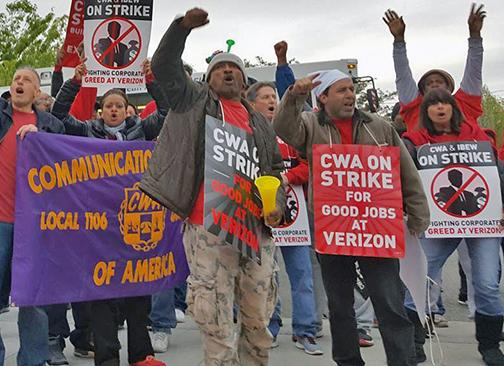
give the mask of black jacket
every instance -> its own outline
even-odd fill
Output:
[[[190,32],[179,25],[179,20],[174,21],[162,39],[152,59],[152,70],[172,108],[161,131],[155,150],[140,184],[140,189],[160,203],[185,219],[193,210],[204,175],[205,119],[206,115],[222,120],[219,98],[207,83],[194,83],[185,73],[181,57],[185,46],[186,39]],[[275,134],[270,123],[260,114],[253,111],[246,101],[242,99],[242,103],[249,113],[249,122],[258,151],[261,175],[274,175],[280,178],[280,174],[284,169]],[[277,195],[277,206],[283,213],[285,206],[285,192],[281,186]]]
[[[39,111],[34,108],[37,118],[37,123],[36,125],[39,131],[42,131],[52,133],[64,133],[65,131],[63,123],[58,119],[52,115],[48,113]],[[0,99],[0,142],[2,141],[9,130],[13,126],[12,115],[13,111],[12,104],[1,98]]]
[[[64,122],[66,134],[70,135],[85,136],[106,139],[108,135],[104,127],[104,123],[103,119],[92,120],[83,122],[78,120],[69,114],[71,106],[80,88],[80,84],[76,83],[71,79],[65,82],[58,93],[52,110],[52,114]],[[121,132],[124,140],[152,140],[157,137],[162,127],[168,109],[165,98],[156,85],[148,85],[148,90],[155,100],[158,107],[156,112],[142,120],[137,116],[127,118],[125,127]]]

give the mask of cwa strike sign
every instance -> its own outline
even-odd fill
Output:
[[[87,73],[83,79],[83,85],[97,87],[101,85],[106,85],[110,87],[127,88],[134,88],[145,83],[144,77],[141,70],[141,64],[146,59],[150,37],[153,5],[153,0],[116,0],[112,1],[90,0],[85,0],[84,15],[84,44],[86,57]]]
[[[424,234],[430,238],[459,237],[495,237],[504,236],[504,231],[500,223],[502,218],[502,203],[500,179],[496,164],[495,154],[489,142],[483,141],[459,141],[437,144],[427,144],[417,148],[417,160],[420,174],[428,200],[431,216],[431,224]]]
[[[208,231],[234,247],[244,256],[260,262],[259,242],[263,224],[261,217],[262,206],[254,181],[259,175],[260,171],[258,154],[253,135],[240,128],[207,115],[206,119],[204,199],[204,226]]]
[[[364,145],[313,145],[313,185],[316,240],[316,249],[318,253],[357,256],[400,258],[404,256],[403,207],[400,174],[400,153],[398,147],[380,147]]]

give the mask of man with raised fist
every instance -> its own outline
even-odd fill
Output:
[[[203,9],[194,8],[173,22],[161,41],[152,59],[152,69],[172,107],[162,130],[148,170],[141,183],[142,190],[187,221],[184,233],[184,245],[191,274],[188,279],[187,303],[189,313],[198,325],[202,333],[205,365],[267,365],[272,338],[267,326],[276,302],[277,292],[274,276],[277,267],[274,257],[275,247],[267,226],[276,227],[281,223],[285,205],[285,195],[282,187],[277,194],[277,209],[264,217],[264,223],[258,235],[261,265],[244,256],[222,239],[208,232],[203,225],[204,190],[203,179],[204,175],[205,119],[207,115],[239,128],[253,135],[256,144],[260,170],[260,175],[274,175],[281,179],[283,163],[272,127],[260,113],[255,112],[241,96],[247,80],[244,64],[238,56],[230,53],[220,53],[214,56],[209,64],[204,82],[196,83],[186,76],[181,58],[187,37],[193,30],[209,23],[208,15]],[[241,329],[236,340],[233,319],[233,305],[238,304]]]

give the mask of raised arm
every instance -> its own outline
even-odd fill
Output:
[[[81,86],[82,77],[86,72],[86,67],[84,63],[82,63],[75,68],[74,77],[66,81],[60,89],[53,105],[51,113],[61,121],[62,121],[65,127],[66,134],[81,136],[87,136],[88,132],[88,125],[78,120],[69,114],[70,109]]]
[[[151,82],[147,83],[147,89],[149,93],[155,101],[157,107],[155,111],[142,120],[142,127],[144,131],[147,140],[154,140],[159,134],[163,126],[168,111],[166,99],[158,83],[154,80]]]
[[[202,89],[188,77],[183,67],[182,56],[187,38],[192,29],[203,26],[209,22],[207,18],[208,14],[202,9],[195,8],[186,12],[185,16],[174,20],[160,42],[158,47],[152,58],[151,66],[154,76],[161,86],[162,90],[169,101],[171,106],[174,111],[181,112],[188,110],[194,104]]]
[[[476,8],[476,4],[472,4],[471,10],[468,20],[468,24],[470,37],[468,40],[468,51],[465,69],[460,88],[466,93],[470,95],[481,95],[482,91],[482,74],[483,52],[483,48],[481,35],[481,31],[486,13],[483,9],[483,4]]]
[[[154,100],[156,104],[156,111],[142,120],[142,126],[147,140],[154,140],[159,134],[163,125],[166,116],[170,107],[169,103],[160,85],[154,77],[152,73],[150,61],[145,60],[142,65],[143,70],[146,80],[146,85],[148,93]]]
[[[280,41],[274,45],[275,52],[277,57],[277,67],[275,77],[275,81],[280,100],[282,98],[289,86],[293,85],[295,81],[295,77],[287,61],[287,55],[288,44],[284,41]]]
[[[161,84],[157,81],[152,72],[151,63],[147,58],[142,65],[143,72],[145,76],[147,92],[152,98],[155,101],[157,110],[163,115],[166,116],[168,112],[171,107],[168,99],[165,95],[162,88]]]
[[[57,51],[56,61],[53,72],[51,78],[51,95],[54,99],[55,98],[59,91],[63,83],[62,62],[62,60],[64,56],[64,48],[62,47]]]
[[[312,89],[319,85],[321,81],[312,81],[319,75],[315,74],[308,77],[297,80],[286,92],[279,106],[278,111],[273,121],[274,130],[280,138],[299,151],[305,151],[306,147],[306,129],[302,117],[302,113],[304,105]]]
[[[396,77],[396,88],[398,93],[399,101],[404,105],[408,104],[414,100],[418,96],[419,92],[410,68],[406,50],[406,45],[404,36],[406,26],[404,20],[394,11],[389,9],[385,13],[383,19],[389,28],[390,32],[394,36],[393,53],[393,58]]]

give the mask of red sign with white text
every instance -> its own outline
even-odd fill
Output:
[[[375,257],[400,258],[404,256],[403,208],[400,173],[400,151],[398,147],[380,147],[365,145],[313,145],[313,189],[316,239],[316,251],[323,254]]]
[[[63,47],[64,49],[64,56],[62,60],[62,66],[69,67],[75,67],[80,64],[79,56],[77,52],[78,45],[83,41],[84,5],[84,0],[72,0],[72,1],[65,39]]]

